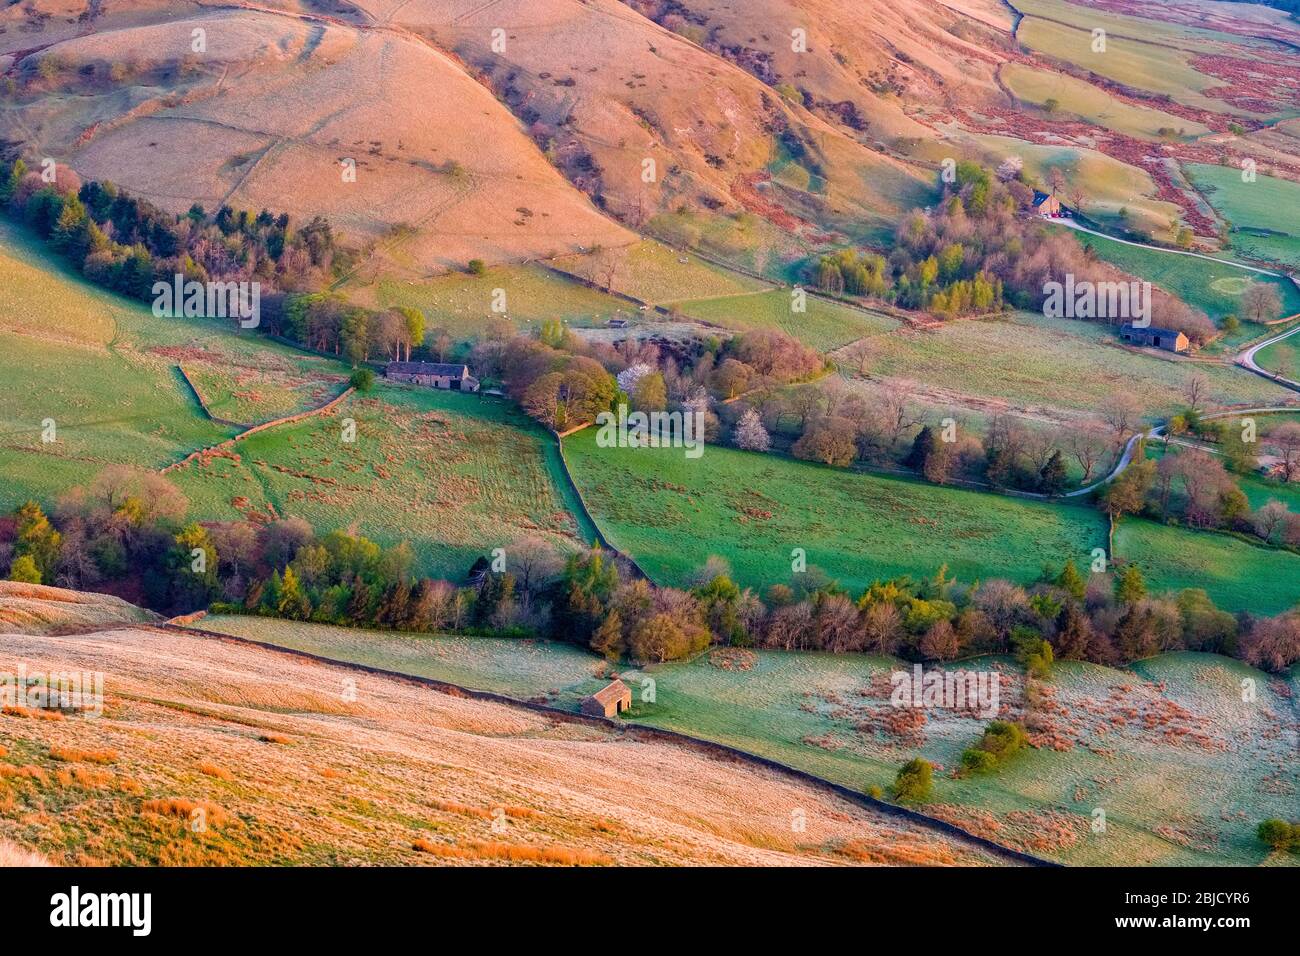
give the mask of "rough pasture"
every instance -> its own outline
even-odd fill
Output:
[[[533,533],[550,539],[562,547],[575,546],[590,535],[579,526],[558,478],[558,457],[552,440],[518,412],[489,398],[382,384],[371,395],[351,398],[331,414],[252,436],[228,453],[188,465],[169,475],[190,498],[192,513],[208,519],[235,520],[294,515],[307,519],[320,533],[337,528],[365,535],[387,546],[409,540],[422,573],[460,580],[476,558]],[[348,419],[355,421],[355,443],[343,441]]]
[[[977,740],[986,722],[967,713],[939,709],[918,720],[903,720],[889,701],[891,673],[907,664],[880,656],[714,650],[695,660],[621,673],[634,687],[644,676],[655,679],[655,702],[636,700],[629,719],[719,741],[778,760],[858,789],[888,785],[899,765],[918,753],[937,764],[934,803],[924,808],[998,841],[1078,865],[1255,865],[1267,857],[1252,833],[1259,818],[1283,811],[1300,783],[1291,755],[1297,745],[1296,678],[1275,678],[1217,655],[1184,653],[1162,656],[1121,670],[1073,661],[1058,664],[1051,682],[1040,686],[1040,705],[1026,713],[1023,674],[1006,660],[985,657],[948,666],[998,673],[1000,715],[1029,722],[1033,747],[990,777],[957,779],[952,774],[962,750]],[[541,699],[568,708],[598,684],[603,661],[578,649],[561,645],[401,635],[243,617],[205,619],[203,627],[340,659]],[[1246,676],[1257,683],[1257,702],[1243,703],[1239,687]],[[1106,811],[1106,834],[1092,833],[1093,811]]]

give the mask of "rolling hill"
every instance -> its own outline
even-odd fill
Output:
[[[866,808],[760,767],[719,760],[689,747],[492,702],[441,693],[415,683],[322,664],[242,643],[143,624],[118,624],[106,630],[121,606],[106,598],[103,621],[69,617],[76,633],[54,636],[25,633],[9,610],[15,602],[46,601],[48,616],[94,603],[94,597],[0,584],[0,669],[102,671],[105,696],[102,715],[89,719],[46,709],[6,707],[0,721],[0,837],[12,860],[15,846],[63,864],[524,864],[553,865],[995,863],[991,855],[928,828]]]

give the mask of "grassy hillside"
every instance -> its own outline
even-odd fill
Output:
[[[231,436],[237,429],[211,422],[178,371],[182,364],[213,414],[250,423],[320,405],[343,389],[348,369],[344,364],[303,353],[214,320],[156,318],[143,306],[100,291],[59,267],[17,229],[0,225],[0,370],[8,387],[0,395],[0,463],[7,480],[0,485],[0,507],[8,509],[32,496],[47,503],[116,462],[157,469]],[[227,455],[189,465],[171,476],[191,500],[190,515],[198,520],[233,520],[252,515],[299,515],[321,530],[351,529],[387,544],[411,540],[423,572],[460,578],[476,557],[534,532],[563,544],[590,539],[592,530],[579,525],[553,442],[526,418],[506,405],[472,396],[381,385],[372,397],[354,399],[334,415],[260,433]],[[40,441],[43,418],[55,419],[58,442]],[[357,422],[356,444],[341,441],[346,416]]]
[[[1232,241],[1235,252],[1252,258],[1279,263],[1291,268],[1300,267],[1300,227],[1293,212],[1300,207],[1300,184],[1259,173],[1254,182],[1243,182],[1241,169],[1201,164],[1189,164],[1186,168],[1189,177],[1218,213],[1233,225]]]
[[[1036,578],[1046,563],[1058,566],[1071,557],[1081,563],[1106,539],[1100,514],[1086,507],[1048,504],[830,468],[780,457],[709,446],[698,460],[686,460],[681,449],[598,449],[594,428],[565,439],[565,453],[575,479],[598,524],[614,545],[631,553],[648,573],[663,583],[680,583],[715,553],[729,560],[739,581],[757,587],[792,581],[791,550],[805,548],[808,561],[850,588],[861,589],[875,579],[905,574],[929,578],[943,564],[961,579],[1004,577],[1020,580]]]
[[[445,329],[455,340],[467,340],[480,335],[491,318],[508,318],[520,329],[536,328],[546,321],[557,319],[576,325],[602,324],[615,315],[626,317],[636,314],[636,308],[624,300],[588,288],[536,265],[492,267],[479,277],[456,273],[425,280],[384,280],[373,290],[379,306],[413,306],[425,312],[427,330]],[[503,292],[505,313],[494,310],[495,300]]]
[[[0,393],[0,459],[7,479],[0,487],[0,508],[32,496],[49,497],[87,480],[111,462],[159,468],[198,448],[229,438],[235,429],[210,420],[179,373],[182,364],[218,416],[251,423],[319,404],[341,391],[347,370],[342,364],[306,355],[216,320],[155,318],[147,307],[97,289],[63,267],[25,231],[0,220],[0,371],[6,386]],[[54,419],[56,442],[42,441],[45,419]]]
[[[173,212],[184,212],[192,202],[288,212],[301,222],[322,214],[357,244],[374,243],[375,262],[405,275],[422,275],[476,258],[499,261],[559,253],[632,238],[562,176],[503,104],[456,61],[424,39],[397,30],[367,31],[350,25],[348,15],[308,19],[295,4],[279,10],[199,7],[178,12],[128,0],[101,10],[70,38],[38,27],[11,29],[0,40],[0,50],[37,51],[21,68],[32,73],[42,57],[57,65],[49,82],[20,90],[0,117],[0,136],[25,142],[32,156],[56,156],[84,177],[111,181]],[[196,28],[222,40],[203,56],[184,58]],[[118,61],[128,66],[110,76],[101,64]]]
[[[319,531],[345,528],[387,545],[410,541],[422,573],[460,580],[475,560],[528,534],[538,534],[566,547],[590,538],[590,530],[579,526],[559,475],[558,455],[553,440],[510,405],[480,396],[380,384],[371,395],[351,399],[332,414],[255,435],[237,446],[235,454],[192,463],[170,475],[191,501],[191,512],[207,518],[233,520],[254,513],[301,516]],[[355,422],[356,441],[345,443],[342,433],[348,418]]]
[[[1184,105],[1222,112],[1224,104],[1205,95],[1205,91],[1218,84],[1212,75],[1201,73],[1192,64],[1192,53],[1176,47],[1169,47],[1114,33],[1107,35],[1105,52],[1092,52],[1092,31],[1102,23],[1090,23],[1085,27],[1076,27],[1038,17],[1025,17],[1016,33],[1020,41],[1035,51],[1086,69],[1127,86],[1167,96]],[[1066,4],[1053,4],[1053,8],[1070,7]]]
[[[109,673],[103,714],[93,720],[7,707],[0,720],[0,846],[12,842],[63,865],[401,865],[458,864],[629,865],[847,863],[990,864],[989,856],[925,827],[895,819],[760,768],[717,760],[676,744],[640,741],[606,728],[564,723],[527,710],[441,694],[426,688],[208,637],[136,627],[64,637],[4,635],[0,666],[11,672],[20,660],[76,660],[83,669]],[[808,829],[795,834],[789,822],[796,807],[804,812]],[[627,773],[628,765],[653,772]]]
[[[690,253],[681,252],[653,239],[643,239],[623,249],[609,252],[616,267],[607,276],[592,270],[592,256],[562,257],[550,264],[567,272],[600,282],[607,277],[613,290],[651,304],[661,304],[678,300],[732,295],[766,289],[767,284],[735,272],[718,267]]]
[[[1133,105],[1096,86],[1066,74],[1010,62],[1002,68],[1001,77],[1009,89],[1024,102],[1041,107],[1053,101],[1066,118],[1075,117],[1102,127],[1146,139],[1159,140],[1167,138],[1161,130],[1171,130],[1187,137],[1210,133],[1209,127],[1152,108]]]
[[[1232,611],[1250,611],[1260,614],[1275,614],[1300,604],[1300,555],[1260,546],[1226,534],[1193,531],[1140,520],[1124,520],[1118,526],[1115,538],[1115,553],[1118,558],[1136,563],[1149,583],[1159,589],[1203,588],[1222,608]]]
[[[899,322],[883,314],[867,312],[810,296],[806,296],[804,313],[795,313],[792,308],[792,289],[778,289],[767,292],[674,303],[674,308],[691,317],[739,331],[763,328],[778,328],[818,351],[828,351],[861,339],[897,329]]]
[[[1262,403],[1289,399],[1291,393],[1267,381],[1232,368],[1175,361],[1118,347],[1111,328],[1104,324],[1018,313],[1003,319],[951,321],[932,331],[902,333],[874,338],[869,385],[900,388],[932,398],[935,403],[980,411],[1000,408],[1059,418],[1095,413],[1109,395],[1121,390],[1138,392],[1152,416],[1165,415],[1185,406],[1184,386],[1194,374],[1206,378],[1211,403]]]
[[[1252,834],[1259,818],[1284,813],[1298,778],[1288,752],[1296,746],[1293,712],[1297,681],[1271,678],[1234,660],[1205,654],[1168,654],[1121,670],[1077,662],[1060,663],[1043,692],[1048,703],[1037,719],[1037,745],[991,777],[955,779],[950,774],[962,750],[978,738],[984,722],[958,713],[931,709],[916,736],[900,737],[888,730],[890,674],[900,663],[880,656],[715,651],[693,661],[622,673],[634,688],[653,678],[654,702],[635,692],[631,719],[727,743],[798,767],[855,788],[888,785],[899,765],[919,753],[937,764],[934,802],[924,808],[1006,843],[1079,865],[1258,864],[1267,856]],[[201,626],[327,656],[515,693],[542,695],[558,706],[571,706],[592,687],[596,657],[557,645],[405,636],[245,617],[207,618]],[[998,671],[1003,716],[1023,716],[1023,678],[1002,660],[983,658],[953,666]],[[1257,682],[1258,704],[1242,703],[1239,683],[1247,676]],[[1106,811],[1106,833],[1091,832],[1095,809]]]

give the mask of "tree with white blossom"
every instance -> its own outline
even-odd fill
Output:
[[[735,445],[740,449],[764,452],[769,450],[771,446],[770,435],[764,426],[758,413],[755,409],[749,408],[742,415],[735,426],[733,438]]]

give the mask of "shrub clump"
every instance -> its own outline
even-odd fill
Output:
[[[1295,823],[1277,818],[1271,818],[1263,821],[1258,826],[1257,835],[1260,840],[1269,845],[1272,849],[1280,851],[1289,850],[1293,852],[1300,852],[1300,823]]]
[[[893,796],[897,801],[905,803],[917,803],[926,801],[930,795],[932,778],[932,764],[926,760],[918,757],[905,764],[899,771],[892,789]]]
[[[991,721],[978,745],[964,751],[961,758],[962,769],[967,773],[977,774],[991,772],[1006,762],[1023,748],[1027,742],[1027,735],[1023,727],[1013,722],[999,721]]]

